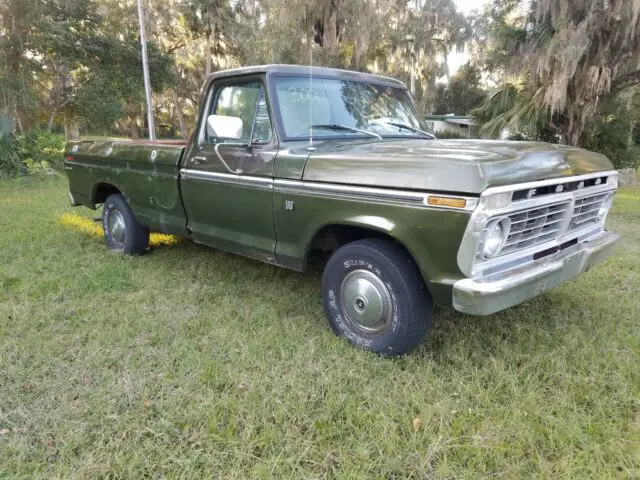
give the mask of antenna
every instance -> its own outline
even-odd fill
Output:
[[[309,90],[308,94],[309,104],[309,139],[310,147],[313,147],[313,134],[312,123],[313,119],[312,114],[312,104],[313,106],[312,97],[312,78],[313,72],[312,74],[313,62],[313,40],[310,45],[310,54],[309,77]]]

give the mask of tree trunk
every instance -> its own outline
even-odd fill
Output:
[[[332,50],[337,46],[337,17],[339,4],[339,0],[329,0],[329,1],[324,13],[323,24],[324,29],[323,34],[323,47],[327,49]]]
[[[135,115],[130,116],[129,129],[129,135],[130,137],[135,139],[140,137],[139,131],[137,123],[137,119]]]
[[[580,113],[575,111],[575,108],[569,107],[567,110],[567,120],[563,129],[564,144],[565,143],[569,145],[575,146],[579,145],[582,134],[584,130],[581,123]]]
[[[56,109],[52,109],[52,110],[49,117],[48,124],[48,130],[50,133],[53,129],[53,126],[56,113]]]
[[[171,89],[173,99],[174,107],[178,120],[179,125],[182,137],[186,140],[188,137],[188,133],[186,129],[184,115],[181,107],[181,103],[175,89]]]
[[[633,146],[633,134],[635,126],[635,122],[630,120],[628,131],[626,145],[627,149],[632,148]],[[633,93],[628,96],[626,104],[626,110],[625,114],[628,116],[633,116],[633,106],[635,94]]]
[[[70,125],[65,122],[64,129],[65,127],[65,136],[67,140],[79,140],[80,138],[80,133],[78,124],[74,121]]]
[[[19,81],[23,53],[21,48],[22,42],[22,35],[16,22],[16,18],[10,14],[9,17],[11,19],[10,48],[8,54],[9,71],[10,71],[14,81]],[[9,88],[9,98],[13,97],[14,116],[20,132],[23,133],[23,127],[19,117],[19,107],[18,102],[19,92],[12,92]]]
[[[210,30],[206,33],[205,54],[205,79],[211,74],[212,68],[212,55],[215,50],[216,44],[216,25],[214,19],[210,18],[209,22],[210,26]]]
[[[11,21],[11,50],[9,54],[10,71],[17,77],[19,73],[22,57],[22,53],[20,48],[21,42],[21,36],[17,25],[14,17],[10,15]]]
[[[51,99],[50,103],[51,107],[48,123],[48,130],[52,131],[54,126],[54,122],[57,114],[62,111],[67,104],[69,104],[72,98],[68,92],[70,86],[72,83],[70,63],[64,59],[57,63],[55,60],[51,62],[52,70],[54,74],[53,85],[50,95]]]
[[[205,50],[205,79],[206,77],[207,79],[211,72],[211,61],[210,40],[210,35],[208,34],[206,35]]]

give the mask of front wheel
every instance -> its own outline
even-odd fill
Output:
[[[147,249],[149,245],[149,230],[138,223],[125,198],[122,194],[113,194],[108,196],[104,204],[103,213],[103,225],[106,243],[111,250],[117,250],[129,255],[138,255],[144,253]]]
[[[422,341],[431,325],[432,301],[416,266],[409,254],[399,245],[385,239],[365,239],[352,242],[338,249],[329,260],[323,273],[322,286],[325,313],[335,333],[348,339],[352,344],[383,355],[398,355],[406,353]]]

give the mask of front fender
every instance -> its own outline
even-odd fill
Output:
[[[457,266],[457,252],[470,216],[470,212],[439,209],[399,202],[341,197],[326,197],[300,192],[282,192],[275,190],[274,195],[274,216],[277,237],[276,256],[284,266],[298,270],[304,270],[306,256],[315,235],[324,228],[334,225],[353,226],[384,234],[394,239],[404,246],[416,262],[426,283],[437,303],[451,305],[451,290],[454,282],[464,277]],[[293,209],[286,209],[287,202]]]

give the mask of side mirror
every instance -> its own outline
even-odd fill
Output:
[[[238,139],[242,138],[243,130],[243,122],[241,118],[232,116],[214,115],[209,115],[207,118],[207,132],[208,136],[213,137],[231,139]]]

